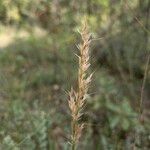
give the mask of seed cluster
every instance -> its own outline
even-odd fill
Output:
[[[79,119],[81,118],[83,108],[88,95],[88,91],[89,83],[91,82],[92,74],[88,75],[88,68],[90,67],[89,58],[89,48],[91,40],[91,36],[88,31],[87,23],[85,22],[81,31],[82,42],[81,44],[77,46],[79,50],[80,54],[78,55],[77,55],[79,60],[78,79],[78,91],[75,91],[72,87],[71,90],[69,93],[69,100],[68,100],[70,111],[71,109],[72,123],[72,132],[71,139],[72,149],[75,150],[83,129],[84,125],[83,123],[79,123]]]

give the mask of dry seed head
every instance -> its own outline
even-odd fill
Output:
[[[91,36],[88,31],[87,23],[85,22],[82,29],[80,35],[81,33],[82,43],[76,47],[79,49],[80,54],[75,56],[77,56],[79,60],[78,79],[78,90],[77,92],[72,89],[74,88],[71,88],[71,90],[69,93],[69,100],[68,100],[70,111],[71,109],[72,123],[72,134],[71,138],[73,145],[76,145],[81,135],[84,125],[78,122],[82,114],[81,111],[82,111],[86,100],[88,96],[88,91],[89,83],[91,82],[92,74],[88,75],[88,73],[87,72],[90,66],[89,59],[89,48],[91,40]]]

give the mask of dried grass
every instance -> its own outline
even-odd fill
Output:
[[[75,150],[78,144],[79,139],[82,133],[82,129],[84,128],[84,124],[83,123],[79,123],[79,121],[82,115],[82,111],[86,101],[88,94],[89,83],[91,82],[92,74],[88,75],[88,68],[90,67],[89,58],[89,48],[91,40],[91,35],[89,34],[87,25],[86,20],[83,25],[83,27],[81,31],[82,42],[81,44],[77,46],[79,50],[80,54],[78,55],[77,56],[79,60],[78,79],[78,89],[76,92],[72,87],[71,90],[69,93],[69,99],[68,101],[70,110],[71,110],[72,121],[71,124],[72,128],[71,139],[72,150]]]

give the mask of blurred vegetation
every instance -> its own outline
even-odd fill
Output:
[[[93,38],[91,48],[91,55],[92,71],[95,71],[93,82],[91,86],[89,99],[85,110],[85,114],[82,121],[85,122],[86,127],[79,146],[80,150],[128,150],[133,149],[134,143],[137,150],[150,150],[150,115],[149,111],[150,107],[150,72],[148,73],[144,90],[144,97],[142,117],[143,121],[139,121],[138,118],[141,89],[147,57],[150,53],[150,39],[149,35],[150,31],[150,0],[88,0],[81,1],[79,0],[27,0],[0,0],[0,84],[0,149],[5,150],[54,150],[69,149],[70,115],[68,107],[66,91],[70,89],[71,85],[76,85],[77,63],[76,57],[73,53],[78,53],[77,49],[75,45],[80,42],[80,38],[77,32],[84,16],[87,16],[90,28]],[[11,37],[11,41],[7,42]]]

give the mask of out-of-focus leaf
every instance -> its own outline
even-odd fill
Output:
[[[123,119],[121,123],[121,125],[124,130],[128,130],[129,126],[130,126],[129,121],[130,120],[124,119]]]
[[[114,116],[116,117],[111,117],[109,118],[110,122],[109,121],[110,125],[110,126],[112,129],[116,127],[117,123],[118,125],[120,120],[119,116]]]

